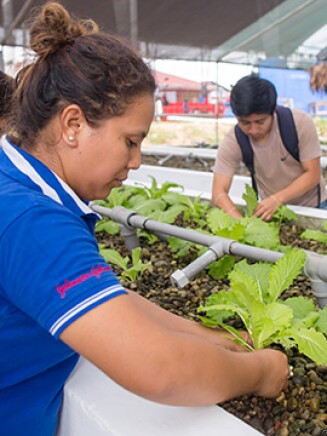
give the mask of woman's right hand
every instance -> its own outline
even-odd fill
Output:
[[[259,382],[259,388],[253,393],[261,396],[274,398],[279,396],[280,392],[287,386],[287,381],[289,374],[289,367],[287,357],[284,353],[271,349],[266,349],[262,350],[255,351],[262,361],[262,376]]]

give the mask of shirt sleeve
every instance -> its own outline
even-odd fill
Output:
[[[98,305],[110,299],[126,292],[109,266],[99,253],[98,247],[95,237],[91,234],[82,218],[74,214],[67,209],[56,204],[52,209],[41,206],[36,206],[25,212],[10,225],[1,237],[1,252],[0,256],[1,274],[1,285],[7,298],[20,310],[25,313],[56,337],[77,318]]]
[[[299,151],[300,161],[306,161],[314,159],[321,156],[321,150],[320,143],[317,132],[316,127],[311,117],[306,113],[302,111],[298,110],[294,110],[293,113],[295,124],[297,129],[299,144]]]
[[[242,155],[240,147],[236,140],[234,130],[234,126],[228,133],[218,148],[215,163],[213,168],[213,172],[229,176],[233,176],[238,169],[242,160]]]

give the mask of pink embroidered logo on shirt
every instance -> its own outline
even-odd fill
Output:
[[[111,266],[106,266],[104,267],[100,265],[96,266],[98,267],[92,267],[90,272],[82,275],[71,281],[65,280],[63,285],[56,285],[56,290],[60,295],[62,299],[66,296],[66,292],[72,288],[73,287],[87,280],[92,277],[96,277],[98,279],[100,278],[102,273],[111,270]]]

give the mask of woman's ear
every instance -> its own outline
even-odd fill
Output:
[[[60,120],[62,125],[62,135],[64,140],[69,146],[74,147],[78,146],[78,135],[86,121],[83,113],[81,109],[78,105],[72,104],[66,107],[65,107],[60,116]]]

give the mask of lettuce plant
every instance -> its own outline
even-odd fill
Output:
[[[128,281],[135,281],[141,276],[143,272],[151,266],[151,262],[146,263],[144,264],[141,259],[141,248],[139,247],[135,248],[132,252],[131,260],[128,256],[122,257],[117,251],[112,249],[108,249],[100,247],[100,253],[106,261],[119,267],[123,271],[119,277],[124,279]]]
[[[249,265],[246,260],[237,263],[229,276],[231,289],[227,291],[222,291],[209,297],[203,306],[199,306],[199,313],[205,313],[206,316],[200,316],[203,323],[208,326],[221,326],[234,335],[237,342],[246,347],[251,348],[240,336],[236,330],[224,322],[232,316],[239,315],[253,342],[253,349],[260,349],[268,347],[272,344],[279,344],[286,349],[294,347],[318,364],[327,364],[327,340],[325,336],[327,332],[327,307],[317,311],[312,300],[305,297],[292,297],[283,301],[279,298],[283,291],[287,289],[301,271],[305,260],[305,253],[301,250],[292,250],[287,253],[273,265],[261,262]]]
[[[304,231],[301,235],[301,238],[309,240],[314,240],[321,243],[326,245],[327,243],[327,221],[323,221],[322,226],[324,231],[318,229],[314,230],[308,229]]]

